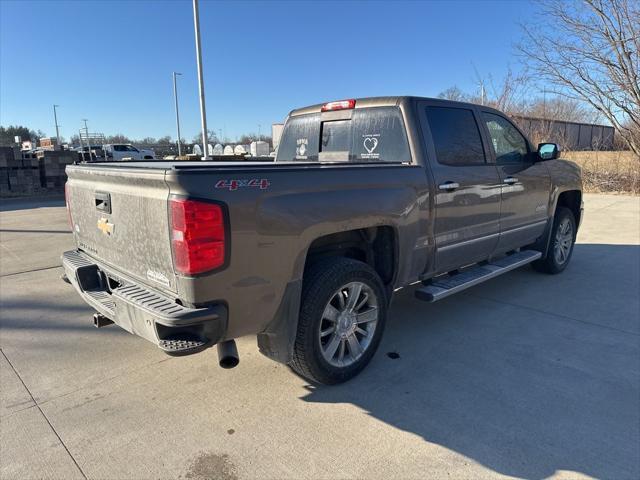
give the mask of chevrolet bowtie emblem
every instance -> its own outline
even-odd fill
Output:
[[[100,218],[97,222],[97,227],[102,233],[106,235],[110,235],[113,233],[114,229],[114,225],[113,223],[109,223],[109,219],[102,217],[104,218]]]

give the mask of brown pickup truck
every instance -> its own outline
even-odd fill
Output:
[[[192,354],[217,344],[220,364],[228,368],[239,363],[234,338],[255,334],[260,352],[315,382],[340,383],[359,373],[374,355],[384,330],[388,307],[395,291],[416,283],[415,297],[430,303],[526,264],[546,273],[559,273],[567,267],[582,215],[581,173],[577,165],[560,159],[556,144],[533,145],[503,113],[483,106],[417,97],[386,97],[338,101],[291,111],[287,119],[275,162],[136,162],[75,165],[67,167],[66,197],[70,222],[77,248],[62,255],[65,277],[97,312],[93,320],[98,327],[113,323],[152,342],[170,355]]]

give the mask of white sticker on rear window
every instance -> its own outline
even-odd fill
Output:
[[[370,159],[376,159],[380,157],[380,154],[376,150],[380,142],[380,134],[363,134],[363,147],[366,152],[361,154],[361,158]]]
[[[297,145],[296,150],[296,158],[299,159],[306,159],[307,157],[306,155],[308,143],[308,139],[306,138],[299,138],[296,142]]]

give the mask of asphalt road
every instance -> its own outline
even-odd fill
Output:
[[[368,368],[357,379],[338,387],[315,387],[259,354],[253,337],[238,341],[241,364],[228,372],[217,367],[215,349],[187,358],[169,358],[151,344],[113,326],[96,331],[91,322],[92,312],[66,283],[60,281],[59,254],[72,245],[62,200],[2,201],[0,216],[0,286],[1,308],[0,335],[0,475],[1,479],[48,478],[240,478],[318,479],[341,478],[494,478],[499,476],[640,479],[640,197],[586,195],[585,218],[570,267],[558,277],[539,274],[526,267],[430,306],[413,299],[411,290],[402,292],[394,303],[381,348]]]

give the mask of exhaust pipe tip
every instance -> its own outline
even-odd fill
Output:
[[[219,366],[225,369],[230,369],[236,367],[239,363],[239,356],[236,344],[234,340],[229,340],[217,344],[218,355],[219,359]]]

